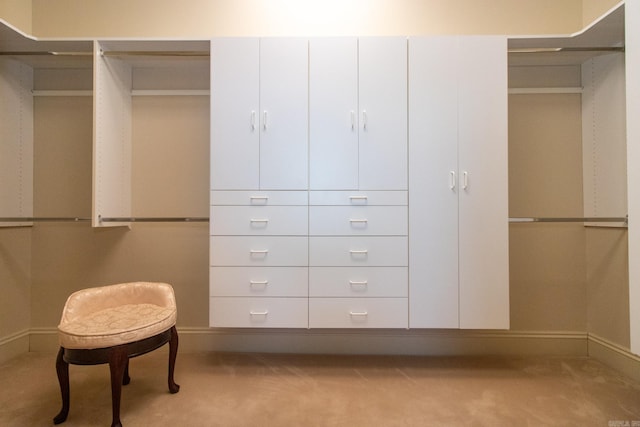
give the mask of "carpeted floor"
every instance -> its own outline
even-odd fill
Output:
[[[130,361],[131,384],[123,388],[121,419],[124,426],[350,426],[640,426],[640,386],[594,360],[583,358],[453,357],[339,356],[215,353],[177,354],[176,381],[182,387],[175,396],[168,393],[166,381],[168,351],[166,347]],[[0,426],[48,426],[60,408],[61,402],[55,368],[55,354],[27,353],[0,366]],[[109,426],[111,422],[111,403],[108,365],[72,366],[70,367],[71,403],[69,418],[63,426]]]

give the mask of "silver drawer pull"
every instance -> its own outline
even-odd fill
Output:
[[[268,285],[269,282],[266,280],[259,281],[255,280],[250,280],[250,286],[255,286],[260,285],[264,286]]]
[[[268,196],[250,196],[250,201],[252,204],[255,203],[259,202],[263,203],[267,203],[268,199]]]
[[[368,250],[349,250],[350,254],[357,255],[364,255],[368,254]]]
[[[351,195],[353,196],[349,196],[349,198],[352,203],[355,202],[367,202],[368,197],[365,195]]]
[[[349,280],[349,284],[353,286],[366,286],[368,285],[368,281],[367,280],[361,281]]]
[[[349,312],[350,316],[357,316],[361,317],[368,316],[368,312],[365,312],[367,311],[362,312],[351,311]]]
[[[369,221],[366,219],[350,219],[348,220],[352,223],[366,223]]]
[[[269,221],[269,219],[264,218],[266,219],[251,218],[250,221],[250,223],[268,223]]]
[[[265,254],[265,256],[268,252],[267,248],[262,250],[250,250],[250,254]]]
[[[268,311],[266,310],[264,311],[251,311],[249,312],[250,316],[266,316],[268,315]]]

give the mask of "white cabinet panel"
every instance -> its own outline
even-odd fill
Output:
[[[310,65],[309,95],[310,131],[310,189],[358,189],[358,45],[357,38],[329,38],[312,38],[309,45]]]
[[[255,38],[227,38],[211,40],[211,122],[210,126],[211,150],[211,189],[259,189],[260,160],[258,119],[259,109],[259,40]]]
[[[215,297],[210,299],[210,326],[215,327],[288,328],[306,328],[308,324],[308,298],[251,298]]]
[[[260,189],[281,189],[290,190],[307,188],[308,168],[308,40],[299,38],[262,38],[260,44]]]
[[[506,41],[504,37],[480,36],[476,37],[445,37],[413,38],[409,40],[410,184],[409,228],[410,232],[410,327],[509,328],[507,170],[507,86]],[[447,62],[433,59],[447,57]]]
[[[308,266],[308,237],[258,236],[212,236],[210,243],[210,260],[211,266]]]
[[[308,191],[211,191],[210,198],[211,205],[257,206],[278,205],[286,206],[295,205],[306,206],[308,203]]]
[[[308,235],[308,208],[304,206],[211,206],[211,235],[304,235]]]
[[[309,205],[342,205],[357,206],[378,205],[401,206],[406,206],[408,202],[408,195],[406,191],[309,191]]]
[[[387,189],[400,190],[407,189],[407,39],[403,37],[367,37],[359,39],[359,97],[360,131],[359,136],[360,176],[359,189],[383,190]]]
[[[407,328],[407,298],[311,298],[309,304],[309,327],[326,328]]]
[[[459,166],[463,175],[467,174],[466,188],[462,184],[460,202],[460,328],[509,328],[508,219],[507,112],[507,75],[506,38],[498,36],[466,37],[461,47],[459,111]]]
[[[403,206],[310,206],[309,211],[309,235],[317,235],[407,235],[407,207]]]
[[[309,267],[309,296],[314,297],[408,297],[408,292],[408,267]]]
[[[309,257],[311,266],[407,266],[407,237],[357,237],[309,237]]]
[[[459,41],[457,37],[419,37],[409,39],[409,108],[410,116],[409,139],[409,170],[410,174],[409,197],[410,260],[409,267],[411,284],[410,315],[410,327],[459,328],[458,309],[458,196],[459,192],[458,153],[458,65],[456,54]]]
[[[239,297],[308,297],[308,267],[210,267],[210,295],[222,297],[234,296]]]

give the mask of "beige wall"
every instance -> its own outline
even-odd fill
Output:
[[[2,19],[19,29],[26,34],[32,34],[32,4],[31,0],[0,0],[0,19]]]
[[[213,36],[250,35],[392,35],[497,33],[502,34],[559,34],[575,32],[582,27],[582,0],[333,0],[311,1],[289,0],[193,0],[186,2],[178,0],[33,0],[33,32],[39,37],[168,37],[209,38]]]

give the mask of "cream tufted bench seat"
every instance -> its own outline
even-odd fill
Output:
[[[167,283],[133,282],[85,289],[75,292],[68,299],[64,307],[62,317],[58,327],[60,347],[56,363],[56,368],[61,390],[63,404],[60,412],[54,419],[55,424],[65,422],[69,411],[69,364],[89,365],[105,363],[109,363],[111,375],[113,427],[120,426],[120,408],[121,386],[129,383],[128,363],[129,358],[141,355],[158,348],[168,342],[170,347],[168,382],[170,393],[176,393],[180,390],[173,378],[178,342],[176,327],[177,310],[173,288]]]

